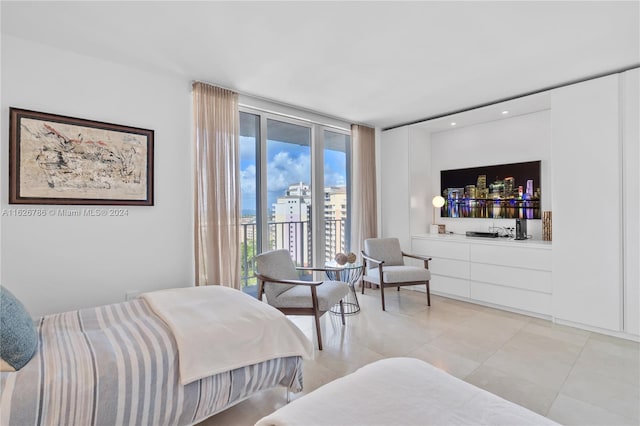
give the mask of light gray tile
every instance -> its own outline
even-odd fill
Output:
[[[477,362],[484,362],[501,348],[518,330],[512,329],[502,329],[485,326],[474,327],[472,322],[467,324],[454,326],[444,332],[434,339],[429,342],[432,346],[437,347],[445,351],[454,353]]]
[[[428,309],[426,293],[401,288],[398,292],[396,288],[385,288],[385,307],[387,312],[397,312],[409,315]],[[374,295],[375,299],[374,305],[377,305],[377,309],[382,312],[380,289],[373,289],[365,288],[365,294],[369,296]],[[374,308],[375,307],[368,303],[368,307]],[[361,293],[357,294],[360,298]]]
[[[519,315],[517,316],[506,316],[486,311],[488,312],[479,312],[475,315],[463,321],[458,325],[462,327],[467,327],[480,332],[493,336],[506,336],[510,337],[523,328],[528,322],[528,320]]]
[[[539,319],[432,295],[432,307],[426,307],[425,293],[408,290],[386,292],[389,310],[381,311],[379,290],[367,290],[364,296],[358,293],[362,311],[346,318],[346,326],[342,325],[339,316],[328,313],[320,319],[325,351],[315,351],[315,359],[304,362],[304,392],[292,395],[292,399],[297,399],[330,381],[350,373],[365,365],[386,357],[409,356],[424,360],[475,385],[562,423],[581,425],[616,425],[639,424],[638,404],[640,400],[639,371],[640,354],[637,343],[585,331]],[[206,426],[229,425],[250,425],[286,403],[284,387],[261,392],[201,423]],[[291,316],[292,321],[316,344],[314,318],[307,316]]]
[[[512,375],[558,391],[568,376],[574,364],[580,353],[581,346],[536,334],[520,331],[483,364],[492,367]]]
[[[426,327],[430,327],[449,328],[477,315],[479,311],[467,308],[463,306],[459,306],[442,303],[432,302],[432,306],[425,310],[413,314],[412,317],[419,324]]]
[[[280,387],[262,391],[254,395],[250,398],[239,403],[203,421],[198,425],[205,426],[244,426],[253,425],[263,417],[271,413],[286,404],[286,392],[284,387]]]
[[[556,324],[550,321],[536,318],[532,318],[528,324],[524,326],[522,330],[527,332],[536,334],[583,346],[586,342],[591,334],[589,331],[577,329],[572,327]]]
[[[323,351],[316,351],[315,357],[315,361],[325,367],[341,376],[348,374],[367,364],[384,358],[384,356],[366,347],[354,342],[350,342],[338,347],[332,346],[325,347]]]
[[[459,307],[471,310],[478,312],[483,312],[488,310],[486,309],[492,309],[486,307],[482,305],[471,303],[460,300],[455,299],[432,295],[432,302],[434,299],[434,297],[442,303],[451,306]]]
[[[570,397],[561,393],[552,404],[547,417],[561,424],[569,426],[598,426],[602,425],[613,426],[637,426],[638,421],[624,417],[606,410],[602,408]]]
[[[587,342],[577,362],[580,366],[607,376],[613,379],[636,386],[640,386],[640,352],[636,343],[619,339],[609,340],[611,339],[604,340],[600,338],[590,338]]]
[[[428,344],[426,344],[407,355],[407,356],[423,360],[448,373],[461,379],[463,379],[480,366],[480,363],[463,357],[453,353],[448,352]]]
[[[314,360],[305,360],[303,363],[303,391],[292,395],[292,399],[296,399],[302,395],[307,394],[324,385],[342,376],[342,375],[333,371]]]
[[[640,388],[636,385],[632,385],[610,376],[605,369],[595,370],[584,364],[577,363],[569,375],[565,383],[561,389],[561,393],[571,397],[600,407],[617,414],[631,419],[640,420]]]
[[[624,350],[629,350],[636,351],[640,350],[640,343],[638,342],[615,337],[602,334],[598,333],[591,333],[590,340],[609,344],[614,347]],[[616,351],[613,348],[612,351]]]
[[[538,413],[545,416],[557,395],[557,391],[552,389],[541,386],[527,380],[519,378],[488,366],[482,365],[472,373],[465,378],[465,381],[488,391]]]

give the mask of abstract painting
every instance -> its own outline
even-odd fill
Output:
[[[67,204],[90,205],[153,205],[153,153],[154,131],[150,130],[14,108],[10,108],[10,179],[9,202],[13,204]]]

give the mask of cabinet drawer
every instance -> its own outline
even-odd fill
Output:
[[[439,294],[446,295],[454,295],[466,298],[470,298],[469,283],[468,279],[462,279],[436,275],[432,275],[430,282],[430,290]],[[420,288],[420,285],[415,287]]]
[[[429,268],[432,274],[440,275],[458,278],[469,279],[470,275],[470,263],[466,261],[454,260],[434,257],[432,261],[429,262]]]
[[[499,286],[471,281],[470,286],[470,298],[489,303],[514,308],[545,315],[551,315],[552,299],[550,294],[536,292],[514,288]]]
[[[412,239],[412,249],[413,253],[435,257],[469,261],[469,245],[465,243],[445,242],[422,239]]]
[[[473,263],[470,263],[470,280],[492,284],[496,284],[523,289],[547,293],[551,294],[552,290],[552,276],[550,271],[545,271],[529,269],[522,269],[504,266]]]
[[[551,254],[551,250],[543,249],[507,246],[472,244],[470,248],[470,260],[473,262],[509,266],[517,268],[524,268],[551,271],[552,258]]]

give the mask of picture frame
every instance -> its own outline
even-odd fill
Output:
[[[120,205],[131,205],[150,206],[154,205],[154,131],[140,128],[10,107],[9,144],[9,204]]]

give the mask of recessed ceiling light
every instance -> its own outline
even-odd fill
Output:
[[[509,114],[509,111],[508,110],[504,110],[503,109],[502,114],[505,115]]]
[[[451,126],[454,126],[458,123],[455,122],[451,122]]]

